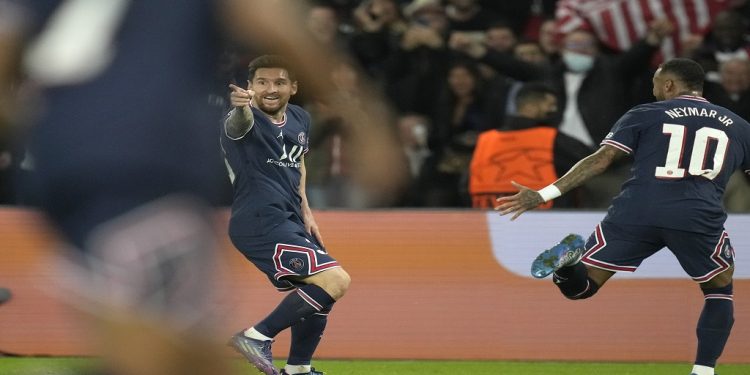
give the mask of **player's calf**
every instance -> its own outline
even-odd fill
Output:
[[[707,374],[711,375],[718,359],[722,352],[730,334],[734,322],[733,309],[733,287],[731,283],[723,287],[703,289],[705,301],[703,310],[698,322],[696,332],[698,339],[698,346],[695,364],[693,369],[693,373],[701,375]]]

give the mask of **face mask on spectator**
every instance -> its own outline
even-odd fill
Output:
[[[594,63],[594,56],[568,51],[564,51],[562,54],[562,58],[568,69],[573,72],[580,73],[586,72],[590,70]]]

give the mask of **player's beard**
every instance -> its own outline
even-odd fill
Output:
[[[268,115],[273,117],[285,110],[287,102],[279,102],[279,105],[274,107],[270,107],[264,104],[264,103],[261,97],[260,100],[254,101],[257,108]]]

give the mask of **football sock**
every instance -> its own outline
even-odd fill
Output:
[[[289,356],[287,362],[287,366],[300,365],[309,365],[313,355],[321,339],[327,323],[327,318],[330,308],[317,313],[315,313],[296,324],[291,327],[291,343]],[[293,374],[288,369],[288,373]],[[309,370],[300,372],[309,372]]]
[[[271,314],[253,327],[258,332],[268,337],[273,338],[280,332],[285,329],[316,313],[330,308],[336,301],[323,289],[316,285],[306,285],[288,294]]]
[[[694,365],[692,371],[691,370],[691,375],[715,375],[714,368],[712,367],[703,366],[699,365]]]
[[[732,292],[733,287],[731,283],[723,288],[704,289],[703,291],[705,300],[703,309],[697,324],[698,347],[695,364],[712,368],[715,367],[717,360],[721,354],[728,338],[734,322]]]
[[[269,341],[274,340],[270,337],[268,337],[264,335],[259,332],[253,327],[251,327],[243,332],[244,336],[257,340],[264,341]]]
[[[284,369],[285,373],[290,375],[295,374],[306,374],[311,372],[311,366],[309,365],[291,365],[287,364]]]
[[[560,290],[563,295],[570,299],[583,299],[591,297],[598,291],[599,287],[594,281],[589,278],[584,264],[579,262],[571,266],[561,268],[553,273],[553,282]]]

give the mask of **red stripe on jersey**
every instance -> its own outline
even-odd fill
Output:
[[[291,252],[298,253],[308,258],[308,276],[331,268],[338,267],[339,265],[337,261],[332,261],[325,263],[318,263],[318,262],[315,250],[305,247],[280,243],[276,245],[273,261],[277,272],[273,277],[277,280],[284,276],[299,275],[299,273],[287,268],[282,264],[281,257],[284,252]]]
[[[700,283],[710,280],[717,275],[723,272],[732,266],[724,260],[720,255],[725,243],[728,238],[727,232],[723,232],[720,238],[711,255],[712,261],[717,264],[718,267],[705,275],[698,277],[694,277],[693,280]]]
[[[595,254],[606,246],[606,240],[601,229],[601,224],[598,224],[595,230],[595,236],[596,244],[586,252],[582,259],[583,263],[594,267],[610,271],[617,272],[621,271],[634,272],[637,267],[629,266],[621,266],[600,261],[592,258]]]

